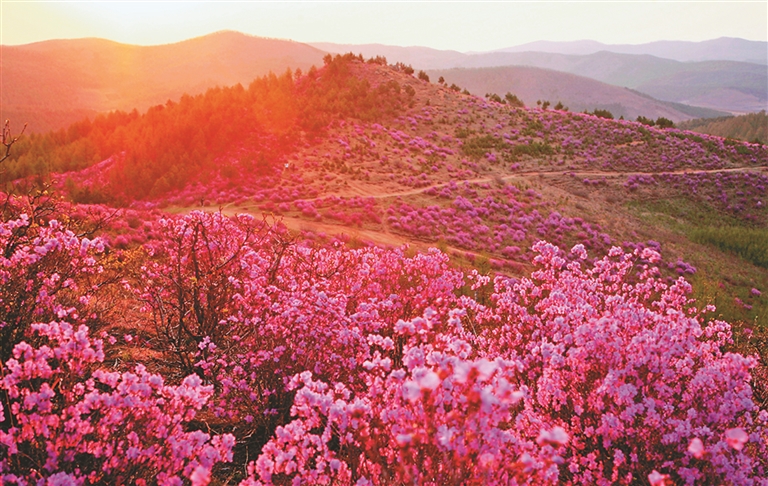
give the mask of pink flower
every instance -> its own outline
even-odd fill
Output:
[[[748,442],[749,438],[748,434],[741,428],[733,428],[726,430],[725,435],[727,444],[737,451],[741,451],[746,443]]]
[[[210,481],[210,470],[202,466],[198,466],[193,472],[190,477],[191,482],[193,486],[203,486],[207,485]]]
[[[663,474],[654,469],[648,476],[648,480],[651,486],[665,486],[670,478],[669,475]]]
[[[565,430],[561,427],[557,426],[550,430],[546,430],[542,429],[536,441],[541,446],[547,444],[555,446],[565,445],[569,441],[569,436]]]
[[[702,442],[699,438],[694,438],[690,443],[688,447],[688,451],[696,458],[702,458],[705,452],[704,446]]]

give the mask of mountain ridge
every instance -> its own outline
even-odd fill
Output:
[[[121,110],[144,109],[179,97],[183,94],[197,94],[217,85],[247,84],[255,78],[273,72],[281,75],[286,69],[304,69],[321,64],[325,53],[303,43],[250,36],[231,31],[220,32],[176,43],[153,46],[137,46],[99,39],[75,39],[48,41],[20,46],[3,46],[3,64],[14,68],[3,68],[2,117],[29,122],[31,131],[44,131],[78,121],[84,112],[94,113]],[[50,120],[40,120],[40,114]]]
[[[609,110],[617,118],[622,117],[633,120],[639,116],[656,118],[663,117],[676,122],[688,119],[695,113],[703,113],[698,117],[717,116],[718,111],[689,107],[685,107],[657,100],[648,95],[604,83],[585,77],[544,68],[521,66],[504,66],[487,68],[439,70],[428,71],[431,78],[444,77],[447,84],[456,84],[467,89],[473,94],[482,96],[488,93],[495,93],[503,97],[505,93],[510,92],[521,98],[527,106],[535,106],[537,101],[549,101],[553,104],[561,102],[573,111],[592,111],[596,109]]]

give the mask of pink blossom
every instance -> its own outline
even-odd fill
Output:
[[[744,448],[744,446],[749,440],[749,435],[740,427],[736,428],[732,428],[725,431],[725,436],[727,444],[735,450],[740,451]]]
[[[705,453],[705,449],[702,441],[698,438],[693,438],[688,447],[688,451],[697,459],[702,457]]]

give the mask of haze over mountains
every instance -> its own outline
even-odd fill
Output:
[[[768,43],[724,38],[699,43],[659,42],[634,46],[610,46],[591,41],[564,43],[540,42],[484,53],[464,53],[427,48],[374,45],[308,44],[256,37],[235,32],[225,31],[173,44],[146,47],[121,44],[101,39],[55,40],[19,46],[3,46],[3,86],[0,111],[2,118],[29,124],[29,131],[40,132],[64,127],[87,116],[114,110],[141,110],[179,98],[183,93],[196,94],[214,86],[247,85],[253,78],[271,72],[282,74],[287,68],[307,70],[311,65],[321,65],[325,53],[356,52],[368,57],[384,55],[390,63],[401,62],[422,69],[481,96],[490,92],[513,92],[530,105],[539,100],[561,101],[573,110],[609,109],[617,116],[665,117],[676,121],[761,111],[768,106]]]
[[[631,88],[661,100],[709,108],[731,113],[743,113],[764,110],[768,105],[768,43],[738,39],[722,38],[698,43],[665,41],[639,45],[607,45],[592,41],[562,42],[537,42],[485,53],[462,53],[455,51],[443,51],[421,47],[402,47],[371,44],[365,45],[344,45],[325,43],[314,43],[315,47],[334,53],[359,52],[366,56],[383,55],[392,60],[407,63],[422,69],[435,70],[457,68],[469,69],[508,66],[524,66],[544,68],[574,74],[617,86]],[[547,91],[533,95],[534,100],[548,97]],[[486,87],[476,85],[477,90],[490,89],[490,84]],[[581,104],[582,100],[569,101],[574,105]]]
[[[228,86],[240,83],[247,85],[256,77],[273,72],[281,75],[286,69],[306,69],[314,65],[321,65],[324,52],[302,43],[257,37],[226,31],[167,45],[151,46],[126,45],[102,39],[55,40],[19,46],[3,46],[2,66],[3,88],[0,98],[2,118],[28,123],[32,132],[65,127],[87,115],[114,110],[145,110],[151,106],[180,98],[182,94],[197,94],[215,86]]]
[[[528,106],[536,106],[537,100],[549,100],[553,105],[559,101],[572,111],[591,111],[595,109],[608,110],[617,118],[622,116],[627,119],[634,119],[640,116],[655,118],[664,117],[676,122],[694,118],[704,118],[716,116],[719,112],[714,110],[667,102],[660,101],[632,90],[608,84],[585,77],[553,70],[524,66],[506,66],[500,67],[427,71],[431,78],[437,79],[442,75],[449,84],[454,83],[469,90],[473,94],[497,93],[501,95],[507,92],[512,92]]]
[[[696,62],[710,60],[728,60],[762,64],[768,64],[768,43],[759,41],[753,41],[737,38],[723,37],[700,42],[680,41],[659,41],[635,45],[623,44],[606,44],[589,40],[566,42],[540,41],[498,50],[504,52],[517,52],[536,51],[553,53],[586,55],[602,51],[639,55],[650,55],[685,62]]]

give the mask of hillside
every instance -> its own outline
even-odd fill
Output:
[[[745,115],[734,117],[727,117],[711,119],[698,119],[685,121],[679,125],[679,128],[717,136],[738,139],[746,141],[756,141],[764,144],[768,143],[768,117],[765,111],[758,113],[752,113]]]
[[[199,206],[279,214],[292,229],[317,229],[325,234],[353,231],[368,239],[389,244],[443,245],[460,255],[488,255],[500,268],[523,269],[530,255],[525,249],[541,236],[560,244],[573,244],[588,236],[589,248],[606,249],[607,242],[637,241],[639,233],[657,241],[658,228],[632,214],[644,207],[658,185],[662,195],[685,183],[701,187],[684,207],[708,201],[706,220],[725,210],[733,226],[765,224],[764,183],[749,181],[768,165],[764,148],[674,131],[663,131],[628,122],[608,121],[571,112],[516,109],[457,93],[445,86],[425,82],[381,64],[354,62],[332,75],[314,73],[297,81],[288,76],[260,78],[247,87],[214,90],[151,110],[143,115],[125,114],[71,127],[67,132],[26,138],[6,164],[5,183],[20,177],[51,177],[77,201],[117,203],[191,208]],[[521,197],[512,226],[502,207],[477,219],[470,216],[488,198]],[[718,176],[737,177],[749,167],[755,168],[725,193],[713,186]],[[436,210],[469,190],[469,205],[444,214]],[[670,260],[686,255],[677,242]],[[616,190],[623,194],[624,206],[616,206]],[[689,180],[688,171],[706,171]],[[675,117],[668,110],[656,116]],[[757,183],[750,190],[736,186]],[[529,77],[530,84],[543,81]]]
[[[467,89],[472,93],[481,96],[487,93],[495,93],[501,96],[508,92],[515,94],[528,106],[535,106],[537,100],[550,100],[554,106],[559,100],[572,111],[592,111],[596,109],[607,109],[617,118],[636,119],[639,115],[651,118],[665,117],[676,122],[694,117],[716,116],[718,112],[687,106],[680,106],[656,100],[646,95],[603,83],[584,77],[547,69],[519,66],[509,66],[493,68],[459,69],[428,71],[431,79],[437,79],[442,75],[448,84],[454,84]]]
[[[710,61],[692,66],[688,69],[669,74],[637,84],[636,89],[659,99],[732,112],[738,114],[765,110],[768,105],[768,69],[763,65],[736,63],[721,61]]]
[[[3,80],[0,115],[20,124],[29,123],[29,132],[42,132],[65,127],[85,117],[114,110],[143,110],[171,99],[178,99],[183,93],[196,94],[218,85],[248,84],[256,77],[272,72],[281,74],[287,69],[308,69],[311,65],[321,63],[324,53],[307,45],[295,42],[254,37],[234,32],[221,32],[173,44],[146,47],[120,44],[100,39],[55,40],[20,46],[2,46]]]
[[[768,335],[768,149],[761,145],[572,112],[511,107],[421,80],[402,67],[351,55],[327,57],[322,67],[185,96],[143,112],[114,113],[52,133],[21,138],[4,164],[5,202],[1,206],[0,367],[0,470],[24,479],[97,483],[171,482],[252,484],[560,484],[700,482],[709,484],[757,482],[768,476],[768,375],[765,364]]]

